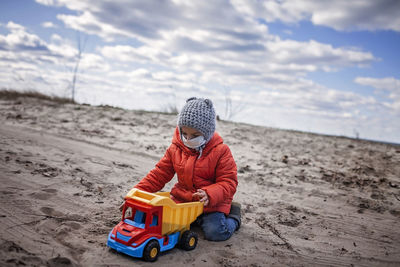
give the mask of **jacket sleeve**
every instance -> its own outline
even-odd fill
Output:
[[[172,144],[167,150],[162,159],[156,164],[155,168],[150,171],[138,184],[134,186],[135,188],[149,192],[153,193],[161,190],[165,185],[167,183],[172,179],[175,173],[173,166],[172,157],[171,153],[173,153]]]
[[[237,167],[233,157],[230,150],[228,146],[224,144],[221,150],[219,160],[217,164],[216,171],[216,178],[215,183],[210,185],[203,188],[202,189],[206,191],[209,198],[209,204],[211,207],[216,205],[226,200],[227,199],[231,199],[235,193],[238,184],[237,175]]]

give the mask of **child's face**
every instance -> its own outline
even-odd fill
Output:
[[[183,136],[188,140],[195,138],[202,135],[199,131],[190,127],[182,126],[181,128],[181,132],[182,136]]]

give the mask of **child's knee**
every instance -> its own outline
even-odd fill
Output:
[[[222,241],[226,240],[230,238],[232,234],[227,227],[225,218],[221,216],[212,216],[215,218],[207,218],[208,220],[203,221],[202,226],[203,232],[204,230],[205,239],[212,241]]]
[[[223,227],[212,227],[208,228],[205,228],[204,231],[205,239],[212,241],[224,241],[230,238],[231,235],[229,234],[227,230],[222,228]]]
[[[208,225],[204,225],[203,229],[205,237],[205,239],[213,241],[222,241],[227,239],[224,235],[224,234],[226,231],[226,229],[224,229],[223,225],[217,224],[206,224]]]

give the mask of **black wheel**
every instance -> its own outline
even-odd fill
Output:
[[[198,236],[195,232],[188,230],[183,233],[181,237],[180,244],[181,248],[188,251],[191,250],[195,249],[196,246],[198,241]]]
[[[145,261],[152,262],[156,261],[158,257],[160,250],[160,246],[158,241],[156,240],[152,240],[150,241],[149,241],[145,248],[143,252],[143,258]]]

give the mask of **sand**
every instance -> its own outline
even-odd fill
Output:
[[[156,163],[170,143],[176,122],[176,115],[73,104],[62,104],[34,98],[21,97],[16,99],[0,99],[0,266],[7,266],[212,266],[400,266],[400,146],[339,137],[327,136],[219,121],[217,129],[231,149],[237,163],[239,184],[235,199],[242,204],[242,227],[230,240],[222,242],[205,241],[200,229],[195,229],[201,235],[197,248],[189,252],[176,248],[161,255],[155,265],[115,252],[106,246],[107,234],[120,220],[119,206],[124,196]],[[171,189],[174,179],[165,189]]]

